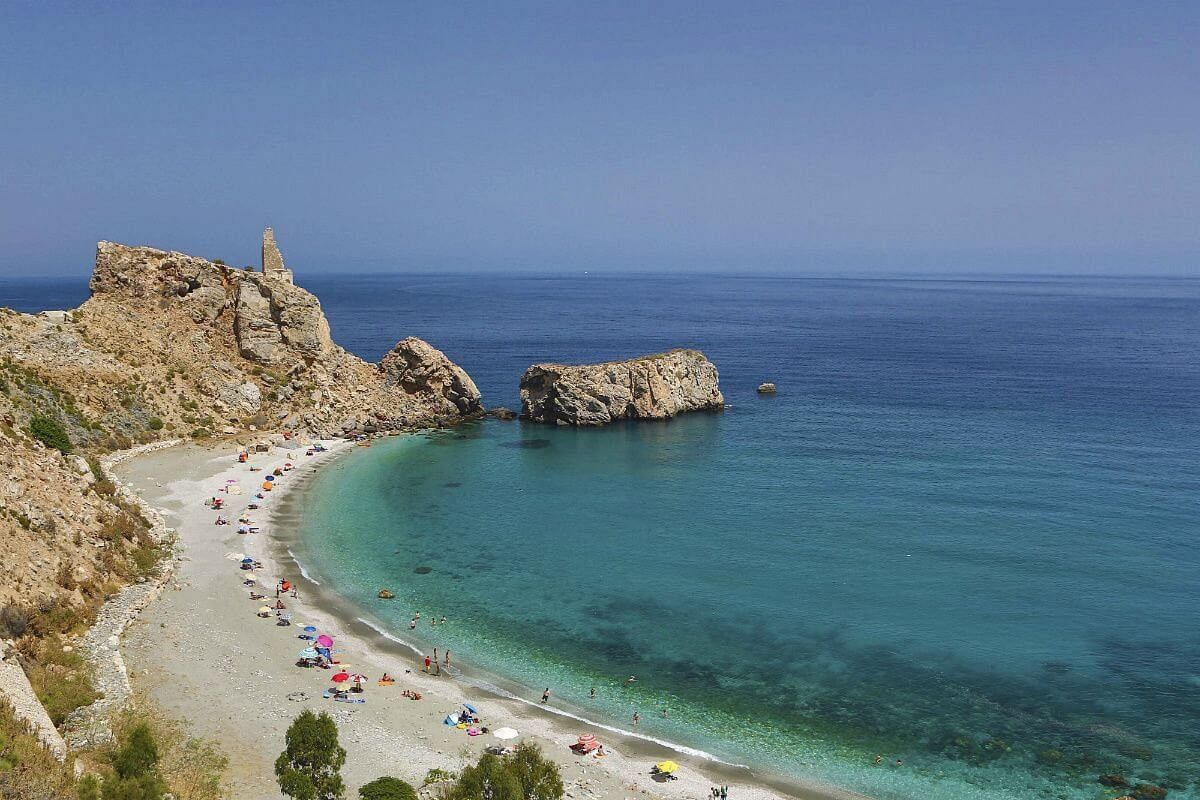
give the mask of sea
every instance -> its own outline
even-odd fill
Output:
[[[427,339],[472,374],[488,405],[519,409],[519,376],[535,361],[596,362],[681,347],[699,348],[719,367],[726,410],[596,429],[571,429],[493,420],[377,442],[314,477],[303,499],[305,524],[294,548],[306,571],[392,637],[445,652],[536,702],[548,687],[554,708],[759,772],[846,787],[882,800],[1096,800],[1130,792],[1100,777],[1167,788],[1172,799],[1200,796],[1200,280],[1001,276],[982,278],[575,274],[549,275],[298,275],[298,282],[319,295],[338,343],[372,361],[408,334]],[[0,303],[28,310],[75,305],[87,295],[81,280],[0,282]],[[774,396],[755,392],[763,380],[778,385]]]

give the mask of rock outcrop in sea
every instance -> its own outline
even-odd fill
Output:
[[[677,349],[665,353],[645,356],[624,361],[588,365],[536,364],[528,368],[521,380],[522,418],[536,422],[561,425],[596,426],[620,420],[667,419],[684,412],[721,409],[724,405],[717,368],[699,350]]]

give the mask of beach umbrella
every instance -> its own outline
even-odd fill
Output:
[[[670,760],[666,760],[655,764],[659,772],[665,774],[671,774],[678,770],[680,766],[675,762]]]
[[[327,648],[331,648],[333,644],[332,638],[326,634],[321,634],[317,639],[317,643],[323,647]]]
[[[315,633],[318,629],[314,626],[309,625],[304,627],[303,630],[306,633]]]
[[[253,563],[254,559],[250,557],[244,557],[241,559],[241,563],[248,564],[249,564]]]
[[[309,647],[304,649],[299,652],[299,657],[305,659],[313,659],[317,658],[319,654],[317,652],[313,647]]]
[[[266,606],[262,606],[258,611],[258,613],[269,613],[273,610],[270,607]]]
[[[478,712],[476,708],[472,705],[464,702],[462,705],[469,712],[473,714],[477,714]]]
[[[368,677],[362,673],[351,674],[350,678],[353,682],[358,683],[364,683],[368,681]]]
[[[265,480],[269,482],[273,482],[275,480],[275,476],[273,475],[268,475]]]
[[[339,684],[347,681],[350,679],[350,675],[346,672],[342,671],[335,674],[331,677],[331,681]]]
[[[516,730],[508,727],[504,727],[493,731],[493,734],[497,739],[506,740],[517,738],[519,734]]]
[[[237,479],[228,479],[224,482],[227,484],[233,484],[238,482]]]

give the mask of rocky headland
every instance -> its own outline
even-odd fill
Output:
[[[722,409],[724,403],[716,367],[699,350],[677,349],[668,352],[621,361],[589,365],[535,364],[528,368],[521,379],[522,418],[534,422],[559,425],[598,426],[621,420],[663,420],[685,412]]]
[[[23,569],[0,571],[0,606],[12,605],[0,637],[25,629],[24,617],[51,607],[82,608],[148,571],[152,527],[103,475],[97,461],[104,454],[156,441],[288,431],[293,437],[324,437],[450,424],[483,414],[480,394],[469,376],[437,349],[418,338],[405,338],[378,364],[367,363],[336,345],[317,297],[295,284],[269,229],[264,235],[262,271],[236,268],[179,252],[99,242],[88,300],[76,309],[31,315],[0,309],[0,548]]]

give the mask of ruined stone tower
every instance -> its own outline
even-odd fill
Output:
[[[269,227],[263,231],[262,252],[262,272],[269,277],[284,279],[289,283],[293,282],[292,272],[285,267],[281,253],[275,241],[273,228]]]

